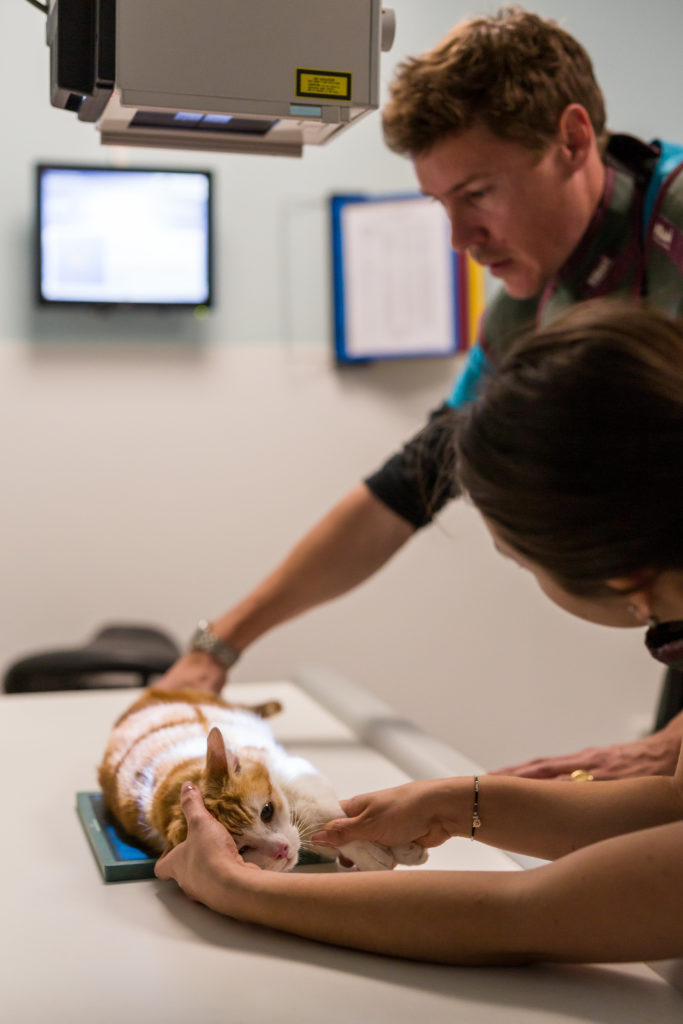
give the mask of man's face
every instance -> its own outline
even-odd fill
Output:
[[[516,142],[500,138],[478,124],[461,134],[440,139],[426,154],[413,159],[421,190],[442,203],[450,219],[452,247],[458,251],[467,251],[479,263],[488,267],[513,298],[528,298],[536,295],[563,265],[578,243],[588,224],[592,211],[587,205],[565,149],[553,141],[541,156]]]

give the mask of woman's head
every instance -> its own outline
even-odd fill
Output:
[[[683,326],[647,309],[588,302],[519,343],[487,385],[480,399],[464,412],[457,433],[456,447],[459,481],[490,526],[499,547],[529,567],[541,569],[541,584],[555,601],[554,587],[574,598],[600,601],[620,589],[637,591],[640,581],[666,572],[683,573],[683,475],[679,462],[683,449]],[[582,612],[559,600],[570,611]]]

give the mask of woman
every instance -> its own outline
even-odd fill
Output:
[[[493,776],[422,781],[345,801],[346,819],[330,823],[315,838],[333,845],[359,837],[394,845],[416,839],[427,848],[459,835],[551,861],[526,872],[407,872],[379,874],[281,875],[243,864],[229,835],[204,809],[198,790],[188,787],[183,796],[189,839],[157,862],[158,878],[175,878],[189,896],[235,918],[350,947],[418,959],[459,964],[507,964],[541,960],[578,962],[646,960],[683,955],[683,757],[673,775],[577,785]],[[648,626],[647,643],[654,655],[670,665],[683,659],[683,483],[677,462],[683,447],[683,326],[646,311],[587,304],[518,347],[459,423],[456,444],[460,481],[483,515],[497,549],[530,571],[551,600],[582,619],[613,626]]]

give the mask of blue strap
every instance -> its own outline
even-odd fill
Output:
[[[661,148],[661,154],[655,167],[645,194],[643,208],[643,231],[647,232],[657,198],[662,185],[670,173],[679,165],[683,163],[683,145],[659,140],[653,140]]]
[[[492,366],[485,354],[480,344],[475,344],[469,351],[465,366],[456,379],[451,393],[447,399],[447,404],[454,408],[461,406],[474,400],[477,396],[481,383],[491,370]]]

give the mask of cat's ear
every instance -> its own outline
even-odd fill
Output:
[[[233,752],[226,749],[221,732],[217,727],[213,727],[208,734],[207,743],[207,752],[206,773],[208,781],[222,781],[226,775],[239,774],[241,767],[239,760]]]

